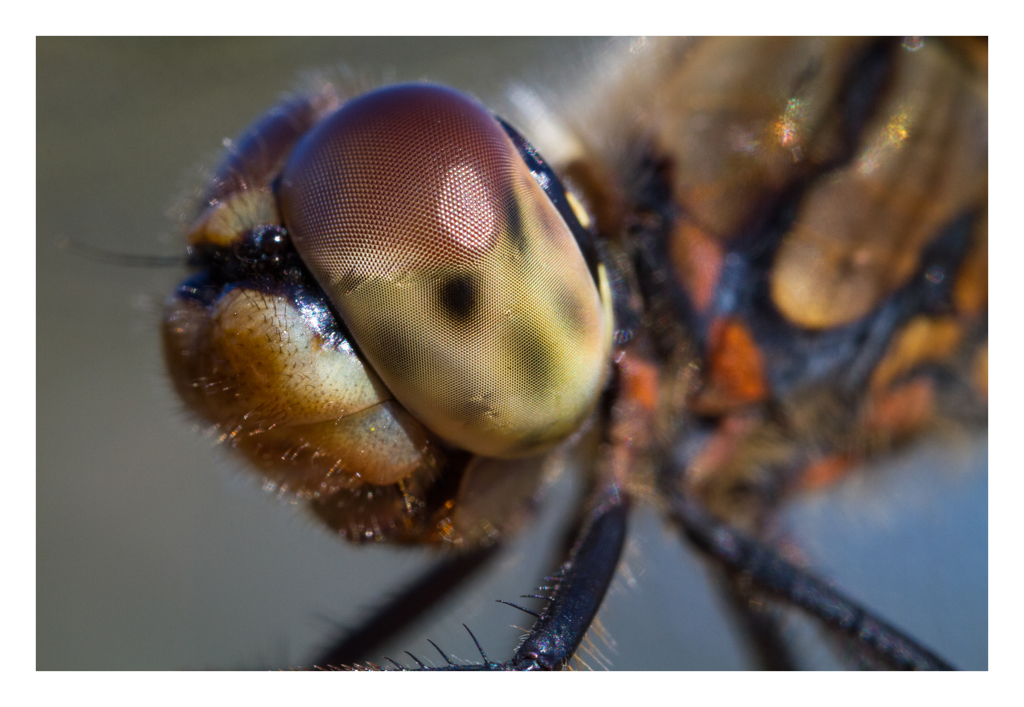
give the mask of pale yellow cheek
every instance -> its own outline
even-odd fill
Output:
[[[220,362],[223,370],[233,373],[231,384],[238,392],[240,403],[266,421],[282,418],[291,424],[335,419],[349,415],[392,397],[372,370],[366,367],[352,349],[325,346],[303,320],[299,312],[286,298],[239,287],[223,297],[213,311],[213,334],[210,340],[210,355]]]
[[[309,424],[284,424],[261,433],[237,438],[234,445],[247,455],[261,473],[278,484],[284,490],[308,496],[332,493],[342,488],[352,488],[364,484],[383,485],[396,483],[416,471],[424,461],[424,453],[429,447],[426,431],[399,406],[390,400],[340,419]]]
[[[428,432],[394,401],[379,380],[349,347],[321,340],[286,298],[239,287],[223,296],[211,310],[182,299],[170,305],[164,322],[165,350],[174,383],[188,406],[214,425],[221,439],[238,449],[279,488],[309,496],[367,484],[391,484],[434,462]]]

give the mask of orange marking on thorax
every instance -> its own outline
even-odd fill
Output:
[[[677,281],[686,291],[698,312],[704,312],[712,302],[724,260],[724,256],[721,245],[708,233],[691,222],[683,221],[673,232],[669,247],[670,256]]]
[[[619,364],[623,394],[625,398],[638,404],[647,412],[653,412],[657,410],[659,394],[659,384],[658,369],[654,363],[644,359],[624,355]]]
[[[767,397],[768,390],[764,375],[763,357],[747,327],[741,321],[729,318],[712,323],[708,360],[709,381],[726,395],[739,402],[757,402]]]

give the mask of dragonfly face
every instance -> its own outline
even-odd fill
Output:
[[[326,552],[334,553],[336,555],[343,554],[347,557],[337,559],[339,563],[345,563],[346,570],[341,572],[339,576],[343,575],[347,578],[337,580],[339,584],[350,580],[350,574],[359,571],[351,569],[360,566],[361,562],[365,566],[365,561],[360,555],[350,553],[346,550],[339,550],[330,545],[325,543],[320,549]],[[659,563],[646,561],[642,554],[639,558],[634,555],[632,561],[627,555],[627,562],[631,563],[634,574],[641,574],[641,575],[654,573],[653,568]],[[455,622],[457,624],[464,620],[468,620],[473,628],[477,631],[478,627],[474,621],[474,617],[488,614],[493,609],[480,610],[478,606],[472,609],[462,612],[459,617],[459,620]],[[530,586],[523,587],[519,586],[514,586],[507,590],[499,590],[490,592],[495,596],[488,596],[488,598],[513,598],[519,593],[530,590]],[[628,606],[630,602],[629,595],[629,591],[639,591],[628,589],[620,589],[612,598],[612,608],[608,610],[613,612],[616,601],[621,606]],[[612,626],[612,637],[618,640],[622,653],[632,652],[633,648],[625,646],[625,640],[619,632]],[[381,578],[380,583],[376,585],[379,591],[385,590],[393,586],[393,577],[382,577],[381,574],[376,577]],[[318,602],[318,611],[323,614],[333,616],[332,608],[327,604],[332,604],[335,602]],[[673,649],[663,646],[658,646],[654,652],[663,656],[667,653],[671,653]],[[429,637],[442,640],[442,645],[445,645],[444,637],[445,633],[439,633],[435,630]],[[509,620],[507,617],[502,617],[500,622],[505,623],[513,622],[521,625],[529,623],[527,621],[520,621],[516,619]],[[678,665],[675,661],[670,658],[659,664],[667,666]],[[678,584],[681,581],[673,577],[667,580],[670,586],[674,583]],[[622,665],[619,657],[614,657],[612,663],[618,666]],[[286,662],[292,663],[301,661],[302,655],[298,659],[294,658],[289,658]],[[308,528],[300,528],[300,535],[312,532]],[[492,653],[497,648],[492,648],[493,643],[484,643]],[[713,606],[713,599],[707,601],[704,606],[708,608]],[[460,653],[464,656],[470,655],[470,650],[467,648]],[[403,561],[407,563],[418,561],[419,560],[412,560],[407,557]],[[656,526],[656,521],[648,521],[648,526]],[[272,658],[266,662],[276,663],[280,661]],[[646,545],[649,550],[650,542],[646,543],[641,541],[641,546]],[[266,512],[266,508],[259,508],[260,513]],[[244,656],[252,655],[251,651],[250,653],[242,653],[244,661]],[[252,575],[254,582],[258,582],[256,575]],[[298,617],[300,622],[304,621],[305,617]],[[363,572],[367,574],[373,571],[368,569]],[[665,550],[666,554],[671,554],[671,550]],[[649,660],[646,665],[651,666],[652,664]],[[538,539],[533,539],[532,542],[537,543]],[[363,602],[364,606],[367,602],[364,598]],[[487,590],[479,589],[480,593]],[[628,659],[623,658],[628,665]],[[645,565],[649,566],[645,572]],[[332,548],[326,551],[327,546]],[[610,617],[610,622],[615,620]],[[640,586],[643,587],[643,579]],[[371,596],[374,592],[368,592]],[[346,603],[343,599],[340,603]],[[415,650],[418,646],[412,646]],[[729,659],[725,659],[728,665]],[[523,550],[519,550],[521,555]],[[641,664],[636,667],[642,667]],[[202,611],[206,611],[205,607]],[[317,633],[314,629],[313,633]],[[219,613],[225,613],[221,611]]]

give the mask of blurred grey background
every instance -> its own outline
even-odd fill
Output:
[[[346,66],[389,80],[433,79],[467,90],[494,106],[512,80],[531,84],[571,74],[606,42],[580,39],[39,39],[37,43],[37,669],[50,670],[279,668],[306,665],[333,632],[351,625],[431,563],[428,551],[349,547],[332,539],[296,507],[266,494],[224,451],[194,430],[163,374],[158,331],[161,302],[183,275],[183,268],[143,269],[100,263],[57,247],[65,238],[123,253],[177,255],[184,251],[179,226],[181,196],[199,186],[199,166],[212,164],[223,139],[233,136],[292,86],[303,71]],[[987,440],[983,437],[950,448],[929,446],[786,511],[794,539],[825,576],[963,668],[987,668]],[[605,659],[583,656],[589,666],[625,669],[735,669],[749,665],[701,563],[649,510],[635,515],[624,565],[600,616],[611,642],[595,641]],[[556,490],[540,524],[506,549],[489,572],[387,648],[396,657],[404,648],[436,661],[426,637],[462,659],[476,656],[462,623],[473,629],[492,658],[505,659],[530,618],[492,600],[514,598],[541,583],[552,534],[572,492],[571,479]],[[835,667],[813,628],[794,618],[788,628],[809,667]]]

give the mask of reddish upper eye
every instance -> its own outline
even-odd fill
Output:
[[[288,225],[295,233],[303,253],[309,253],[319,268],[339,271],[357,278],[390,277],[401,271],[437,264],[471,263],[478,251],[494,247],[503,215],[496,212],[512,204],[511,181],[518,156],[495,119],[486,110],[451,89],[428,85],[401,85],[376,91],[355,99],[320,124],[296,149],[283,175],[282,196]]]
[[[612,324],[576,241],[495,118],[476,102],[450,89],[423,84],[388,87],[355,99],[317,125],[298,145],[283,172],[280,193],[284,220],[298,249],[346,323],[366,357],[402,404],[442,437],[470,451],[491,456],[518,456],[542,450],[567,436],[593,408],[603,380]]]

